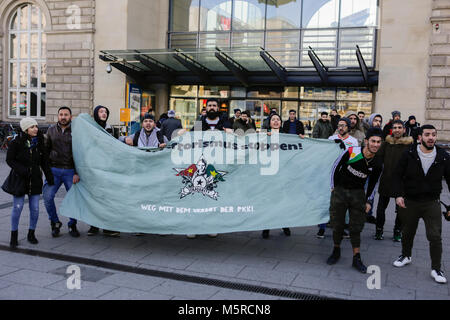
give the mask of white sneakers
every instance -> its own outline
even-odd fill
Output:
[[[443,284],[447,283],[447,279],[445,278],[444,273],[440,270],[434,270],[434,268],[431,272],[431,277],[438,283]],[[398,259],[393,262],[394,267],[402,267],[406,265],[411,263],[412,260],[411,257],[400,255]]]
[[[411,263],[412,260],[411,257],[407,257],[407,256],[400,255],[398,259],[393,262],[393,265],[396,267],[402,267],[410,263]]]
[[[432,270],[431,273],[431,277],[438,283],[444,284],[447,283],[447,280],[444,275],[442,271],[440,270]]]

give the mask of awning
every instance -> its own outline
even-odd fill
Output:
[[[266,50],[262,48],[222,49],[162,49],[140,50],[121,50],[101,51],[100,59],[111,64],[115,68],[124,73],[138,83],[144,84],[159,83],[191,85],[232,85],[249,87],[260,86],[307,86],[338,87],[343,86],[370,87],[378,85],[378,71],[368,68],[358,47],[355,51],[355,58],[359,63],[360,68],[334,68],[326,67],[311,47],[308,53],[314,67],[285,68]]]

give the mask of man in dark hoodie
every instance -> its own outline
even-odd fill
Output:
[[[330,115],[332,127],[333,127],[333,131],[336,131],[338,127],[338,123],[341,118],[342,117],[338,114],[336,109],[332,109]]]
[[[175,118],[175,114],[176,114],[174,110],[169,110],[168,113],[168,119],[164,121],[162,125],[161,126],[161,133],[170,141],[174,132],[179,129],[183,129],[182,125],[180,120]]]
[[[94,109],[94,119],[96,122],[98,124],[110,134],[112,135],[113,130],[112,129],[112,128],[107,122],[110,113],[108,108],[100,105]],[[120,232],[103,229],[103,234],[107,236],[116,237],[120,236]],[[88,236],[92,236],[98,234],[99,230],[99,228],[92,226],[91,226],[87,234]]]
[[[406,121],[405,124],[405,135],[407,136],[411,136],[413,139],[415,144],[417,142],[419,132],[420,124],[416,122],[416,119],[414,115],[409,116],[407,123]]]

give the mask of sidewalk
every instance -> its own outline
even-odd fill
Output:
[[[376,241],[372,239],[376,226],[367,223],[362,234],[361,256],[366,265],[378,265],[381,270],[381,289],[368,290],[367,283],[370,274],[360,274],[351,267],[352,257],[350,241],[343,240],[341,259],[337,265],[329,266],[325,262],[332,250],[331,230],[327,229],[325,239],[320,240],[315,237],[317,227],[291,228],[292,237],[285,237],[281,230],[272,230],[269,240],[262,239],[260,232],[240,232],[220,235],[214,239],[201,236],[192,241],[183,236],[171,236],[148,235],[137,237],[130,234],[122,234],[120,238],[108,238],[101,235],[86,237],[89,226],[79,221],[80,238],[72,238],[68,233],[66,217],[60,217],[64,223],[60,238],[52,238],[45,208],[41,199],[39,223],[35,234],[40,243],[35,247],[26,241],[29,213],[28,204],[24,208],[19,229],[20,248],[26,248],[119,264],[175,274],[232,282],[241,285],[253,285],[332,298],[351,299],[450,299],[449,284],[439,285],[430,277],[430,257],[423,222],[420,223],[413,250],[413,263],[401,269],[393,267],[392,263],[401,252],[401,244],[391,241],[394,218],[393,200],[387,210],[384,241]],[[95,270],[106,276],[98,281],[87,281],[86,291],[72,293],[63,288],[66,279],[65,268],[73,263],[23,255],[0,250],[0,299],[6,299],[27,297],[26,292],[31,292],[29,298],[56,299],[96,298],[155,299],[279,299],[279,296],[260,294],[166,279],[85,266],[86,270]],[[0,190],[0,245],[9,245],[12,197]],[[450,224],[443,220],[443,271],[450,271]],[[2,184],[9,171],[3,151],[0,155],[0,179]],[[57,207],[61,202],[65,193],[61,187],[56,199]],[[441,199],[450,204],[450,195],[446,187]],[[31,278],[24,270],[34,272]]]

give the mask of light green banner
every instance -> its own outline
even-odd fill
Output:
[[[115,139],[94,122],[88,114],[82,114],[73,121],[72,128],[74,161],[81,181],[72,187],[64,199],[59,212],[65,216],[77,219],[97,227],[124,232],[137,232],[161,234],[203,234],[272,229],[286,227],[309,226],[327,222],[329,218],[330,178],[332,165],[341,153],[339,146],[332,141],[315,139],[302,139],[295,135],[281,134],[251,134],[245,137],[219,132],[189,132],[171,141],[167,149],[150,152],[131,147]]]

